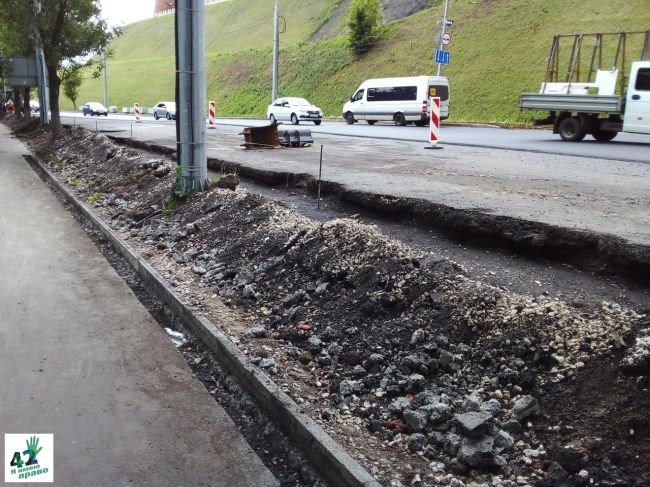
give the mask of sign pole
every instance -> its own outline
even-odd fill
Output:
[[[445,33],[446,33],[447,25],[448,8],[449,0],[445,0],[445,5],[444,16],[443,21],[442,34],[440,38],[440,42],[438,47],[441,51],[443,48],[443,44],[442,39]],[[438,64],[437,75],[437,76],[441,76],[442,64]]]

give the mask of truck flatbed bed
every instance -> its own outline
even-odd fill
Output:
[[[562,112],[595,113],[600,113],[619,114],[623,113],[623,107],[624,97],[616,95],[590,95],[568,94],[536,93],[525,93],[520,96],[519,107],[522,109],[555,111]]]

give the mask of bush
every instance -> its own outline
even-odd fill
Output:
[[[348,40],[350,47],[357,53],[363,53],[371,49],[376,43],[378,39],[382,10],[381,9],[380,0],[352,0],[347,21],[347,25],[349,29]]]

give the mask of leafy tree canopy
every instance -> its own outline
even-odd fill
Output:
[[[75,64],[77,59],[87,57],[106,49],[112,38],[122,31],[118,28],[110,29],[100,16],[101,12],[100,0],[0,0],[0,7],[2,11],[0,18],[0,46],[6,54],[17,55],[32,55],[37,39],[42,44],[50,85],[50,107],[52,114],[52,131],[55,136],[60,131],[59,96],[61,81],[59,71],[64,65]]]

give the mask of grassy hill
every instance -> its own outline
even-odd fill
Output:
[[[518,93],[529,90],[536,91],[543,80],[550,43],[554,34],[631,31],[646,30],[650,24],[650,11],[647,0],[628,0],[624,2],[548,0],[507,1],[491,0],[455,0],[450,2],[451,34],[451,64],[445,71],[451,86],[451,121],[518,122],[530,120],[531,113],[520,113],[517,107]],[[281,11],[286,20],[286,31],[281,36],[280,73],[280,94],[306,97],[323,108],[327,115],[338,116],[343,103],[364,79],[372,77],[435,74],[438,66],[433,61],[433,40],[436,22],[442,15],[442,2],[437,0],[432,7],[409,17],[387,24],[381,42],[364,56],[353,56],[341,37],[309,42],[310,38],[335,14],[341,0],[281,0]],[[232,0],[206,7],[206,65],[208,98],[216,100],[219,115],[263,115],[271,95],[272,0]],[[137,102],[149,107],[159,100],[174,98],[173,16],[164,16],[130,25],[113,44],[115,56],[109,63],[109,103],[121,107]],[[102,100],[102,80],[87,79],[83,84],[79,101]],[[638,39],[626,45],[629,57],[637,56],[642,48]],[[63,106],[71,107],[69,100],[61,99]],[[607,50],[603,58],[613,55]]]

